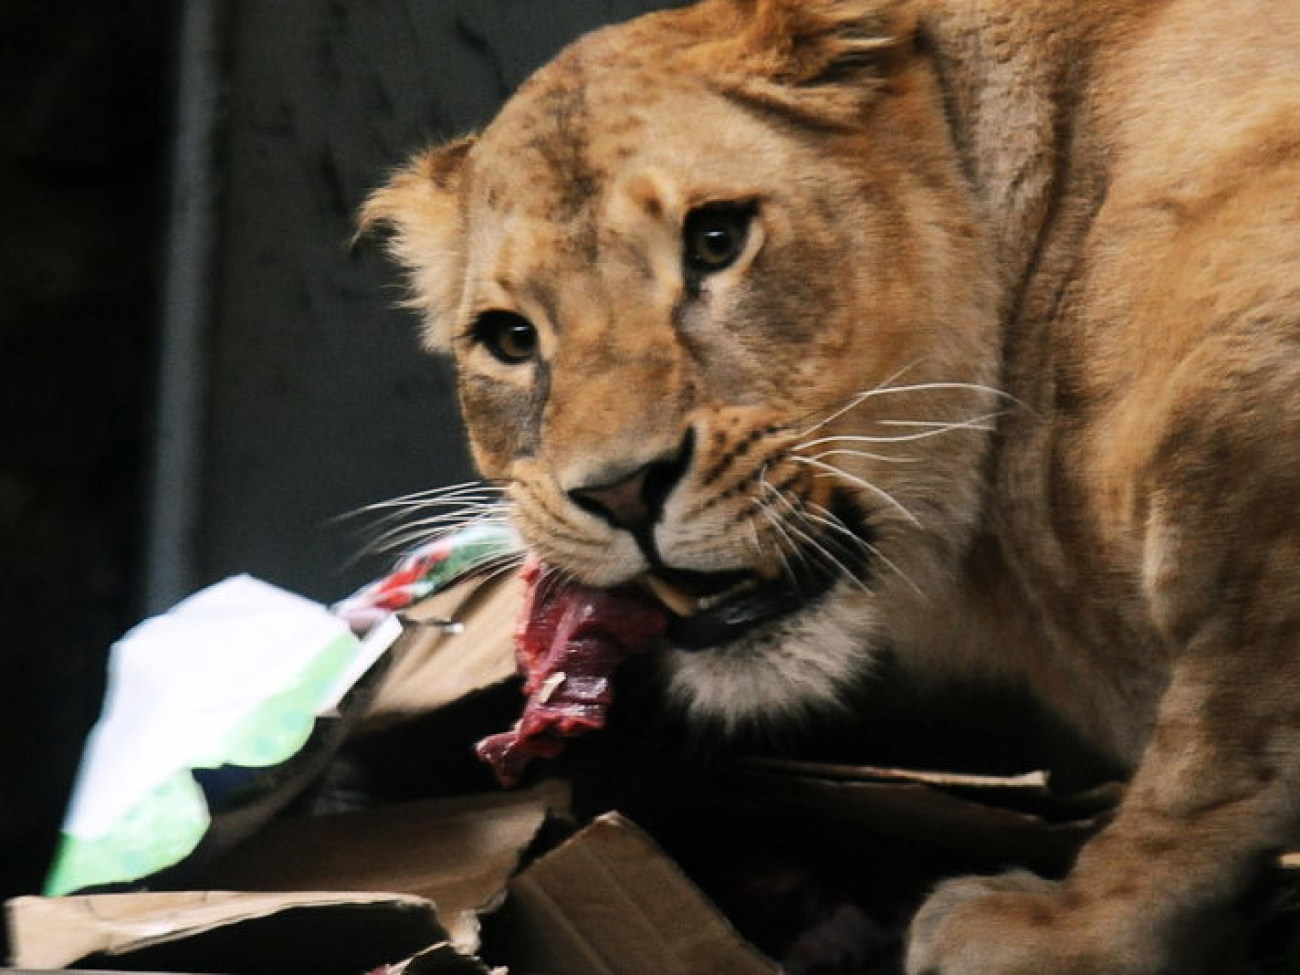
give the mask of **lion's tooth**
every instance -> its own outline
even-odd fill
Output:
[[[758,587],[758,582],[756,578],[748,578],[722,592],[708,597],[703,597],[698,601],[699,609],[704,610],[710,609],[728,600],[732,599]]]
[[[698,610],[698,600],[682,592],[661,579],[653,575],[648,575],[643,578],[646,585],[672,612],[681,617],[689,617],[695,615]]]

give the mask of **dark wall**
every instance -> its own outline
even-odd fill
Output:
[[[399,279],[372,241],[350,248],[353,215],[368,190],[417,146],[480,125],[525,75],[581,31],[669,3],[652,0],[228,0],[221,38],[220,118],[210,182],[217,190],[203,337],[203,411],[194,442],[200,476],[194,537],[184,541],[196,585],[243,570],[320,599],[336,598],[383,567],[380,559],[348,564],[365,539],[333,517],[371,501],[460,479],[468,474],[447,368],[417,352],[413,315],[396,309]],[[177,19],[182,4],[170,0],[0,0],[0,187],[0,431],[0,600],[6,626],[0,640],[0,896],[34,890],[41,882],[83,736],[99,706],[107,646],[140,615],[149,459],[159,421],[154,405],[161,291],[168,276],[168,167],[174,138]]]
[[[170,114],[171,7],[169,0],[66,0],[60,3],[6,0],[0,9],[0,308],[0,701],[0,895],[29,889],[40,880],[83,733],[99,707],[105,649],[134,613],[142,498],[142,468],[148,425]]]

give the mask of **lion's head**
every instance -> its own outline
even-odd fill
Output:
[[[831,700],[912,615],[941,612],[945,585],[969,543],[979,512],[998,366],[992,274],[932,76],[905,4],[889,1],[710,0],[587,35],[533,77],[482,134],[427,151],[372,198],[366,217],[394,228],[393,250],[410,271],[431,347],[453,353],[473,455],[484,476],[504,486],[522,535],[540,558],[590,585],[611,586],[641,579],[674,612],[666,659],[672,686],[694,711],[730,722]]]

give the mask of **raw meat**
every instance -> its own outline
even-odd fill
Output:
[[[565,580],[535,559],[524,568],[527,596],[515,638],[516,657],[525,681],[526,702],[522,716],[511,730],[484,738],[475,748],[479,756],[491,765],[500,783],[509,786],[517,782],[531,757],[556,757],[570,738],[603,727],[613,696],[611,680],[614,671],[625,658],[649,649],[664,631],[668,619],[663,607],[637,588],[598,589]]]

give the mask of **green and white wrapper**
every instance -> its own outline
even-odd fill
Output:
[[[46,891],[50,895],[134,881],[181,862],[199,846],[212,820],[203,789],[195,779],[194,770],[224,767],[269,768],[292,758],[310,738],[318,718],[331,712],[357,680],[396,638],[401,626],[391,619],[360,640],[344,621],[320,604],[247,576],[235,576],[191,596],[168,612],[138,625],[112,647],[107,688],[102,714],[88,739]]]

